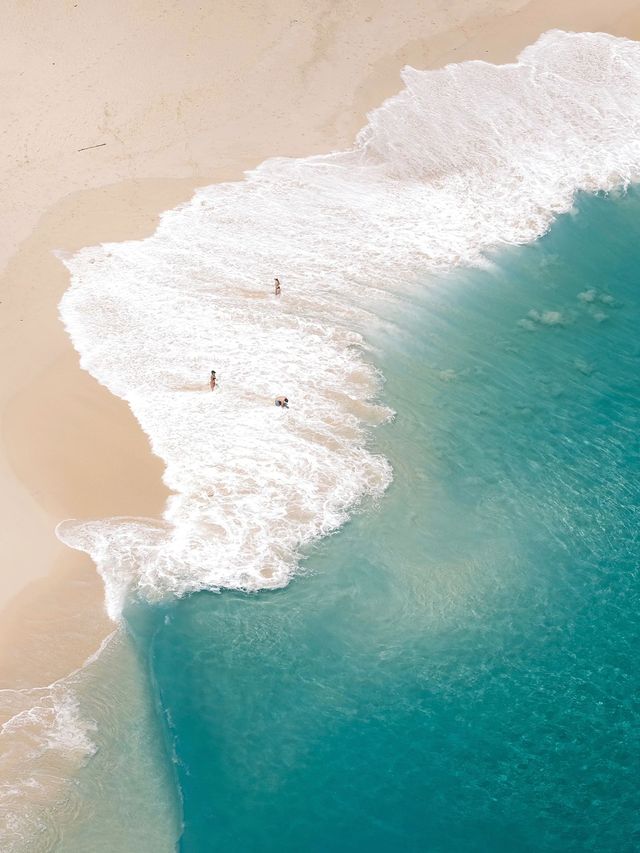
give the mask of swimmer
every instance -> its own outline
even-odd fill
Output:
[[[281,292],[281,286],[279,278],[275,278],[275,296],[280,296]]]
[[[275,399],[275,406],[277,407],[288,408],[288,398],[284,396],[280,396]]]
[[[211,391],[215,390],[216,386],[216,372],[215,370],[211,370],[210,383],[210,387]]]

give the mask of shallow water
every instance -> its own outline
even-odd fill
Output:
[[[92,722],[93,756],[71,781],[65,809],[69,810],[69,802],[74,806],[73,814],[65,817],[59,810],[52,815],[56,820],[58,839],[55,845],[37,848],[64,853],[166,853],[173,850],[180,832],[180,802],[177,796],[172,762],[167,760],[163,748],[163,739],[146,660],[142,659],[126,634],[120,630],[91,667],[84,671],[76,687],[80,717]]]
[[[82,668],[47,687],[0,691],[2,718],[0,722],[0,848],[3,853],[101,853],[164,853],[173,850],[180,831],[180,805],[171,762],[167,762],[146,661],[141,660],[134,645],[122,630],[115,630]]]
[[[184,821],[181,851],[498,851],[634,850],[640,845],[638,768],[638,643],[640,636],[638,569],[640,344],[640,195],[636,189],[625,196],[583,197],[537,244],[496,253],[487,269],[425,278],[422,289],[393,307],[386,331],[374,330],[369,338],[386,379],[382,401],[398,412],[396,420],[375,430],[372,449],[391,459],[395,479],[377,507],[367,506],[339,532],[310,550],[303,573],[284,589],[251,594],[202,592],[165,606],[139,605],[127,613],[143,655],[148,655],[164,717],[169,752],[175,750]]]

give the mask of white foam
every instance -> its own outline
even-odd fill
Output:
[[[106,581],[109,611],[115,618],[131,591],[151,599],[210,587],[254,589],[285,584],[295,569],[300,546],[337,528],[364,494],[379,495],[391,479],[389,465],[367,448],[367,424],[386,415],[368,404],[379,392],[379,378],[367,364],[363,333],[385,323],[390,302],[423,272],[483,262],[483,252],[499,243],[526,243],[545,231],[556,214],[571,209],[576,190],[605,190],[637,180],[640,168],[640,44],[601,34],[573,34],[553,31],[523,52],[517,64],[498,66],[476,61],[429,72],[404,69],[404,90],[373,113],[351,151],[296,160],[270,159],[240,182],[204,188],[187,204],[164,214],[155,235],[146,240],[85,249],[66,261],[73,280],[61,303],[61,316],[86,369],[128,403],[166,466],[165,481],[174,492],[161,525],[133,519],[64,523],[58,530],[63,542],[91,553]],[[217,369],[221,387],[211,395],[206,383],[210,369]],[[283,280],[283,298],[268,296],[274,274]],[[284,413],[272,405],[278,394],[288,395],[292,408]]]
[[[533,323],[537,323],[541,325],[554,326],[562,326],[567,325],[569,321],[561,312],[550,310],[543,311],[541,312],[535,309],[531,309],[528,313],[528,318],[520,323],[526,328],[531,328]]]
[[[36,732],[37,742],[36,751],[40,753],[50,749],[60,750],[66,753],[77,751],[87,756],[93,752],[94,746],[88,734],[93,727],[92,722],[81,719],[76,698],[70,690],[51,689],[42,696],[42,701],[32,704],[15,714],[0,726],[0,736],[21,732],[24,736],[31,728]]]

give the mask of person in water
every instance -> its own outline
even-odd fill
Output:
[[[288,408],[288,398],[284,396],[280,396],[275,399],[275,403],[276,407],[279,407]]]
[[[281,292],[281,286],[279,278],[275,278],[275,296],[280,296]]]
[[[216,371],[211,369],[210,384],[211,391],[215,390],[216,386]]]

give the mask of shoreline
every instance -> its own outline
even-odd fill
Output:
[[[163,463],[149,452],[148,442],[125,402],[111,395],[83,370],[57,315],[57,305],[68,284],[68,273],[52,251],[72,252],[89,245],[141,238],[153,232],[161,212],[188,200],[198,186],[235,179],[270,156],[304,156],[350,146],[367,113],[401,88],[399,71],[406,63],[427,69],[474,58],[497,62],[513,61],[525,46],[547,29],[605,30],[615,35],[640,36],[640,10],[627,0],[611,4],[605,13],[596,3],[565,2],[561,9],[544,0],[529,3],[512,2],[499,18],[486,2],[477,2],[468,18],[457,8],[450,12],[450,27],[437,25],[405,3],[406,17],[389,28],[384,15],[341,20],[328,2],[311,22],[293,18],[297,45],[280,44],[280,69],[269,64],[267,77],[247,94],[258,112],[266,84],[274,83],[270,105],[257,114],[263,132],[252,136],[256,120],[250,108],[229,107],[228,98],[242,99],[243,91],[220,95],[205,123],[200,111],[207,107],[194,95],[188,118],[183,115],[184,137],[149,155],[148,127],[137,141],[137,154],[117,157],[79,174],[81,182],[96,189],[76,188],[50,203],[27,239],[25,221],[16,223],[15,234],[23,235],[3,274],[3,361],[20,367],[1,382],[3,452],[0,459],[7,524],[4,559],[11,564],[0,588],[0,687],[48,684],[79,667],[114,627],[104,614],[102,584],[89,557],[64,547],[55,537],[54,526],[65,518],[121,515],[160,516],[168,493],[162,482]],[[220,47],[225,33],[216,35],[224,60],[235,60],[233,49],[239,50],[236,73],[256,66],[256,77],[263,62],[254,63],[253,47],[263,38],[261,22],[249,18],[229,49]],[[272,11],[267,30],[282,34],[287,15],[299,14],[295,2]],[[425,37],[415,39],[416,16],[423,22]],[[146,170],[176,177],[139,177]],[[352,81],[346,95],[338,93],[346,78]],[[339,52],[347,44],[354,53],[345,59]],[[221,138],[208,145],[214,125]],[[289,90],[296,92],[290,112]],[[67,184],[61,172],[58,190]],[[160,113],[173,126],[177,119]],[[208,66],[204,69],[211,78],[216,71]]]

